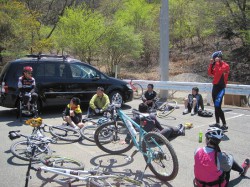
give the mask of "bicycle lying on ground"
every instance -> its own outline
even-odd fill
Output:
[[[140,99],[141,98],[143,94],[143,90],[142,86],[138,83],[133,83],[133,82],[132,78],[131,81],[129,83],[133,91],[133,98],[136,99]]]
[[[109,122],[97,128],[94,136],[96,144],[99,148],[105,152],[112,154],[121,154],[129,151],[135,144],[136,150],[132,153],[131,157],[135,155],[138,151],[142,153],[146,162],[146,166],[145,171],[149,167],[152,172],[160,179],[166,181],[171,180],[175,178],[178,172],[178,160],[175,152],[169,141],[162,135],[156,132],[147,132],[143,130],[141,124],[138,124],[130,118],[117,106],[117,116],[114,121]],[[131,137],[132,141],[125,143],[125,139],[129,136]],[[144,117],[139,113],[135,113],[140,116],[142,123]],[[139,131],[137,134],[135,127]]]
[[[84,165],[83,163],[73,159],[60,156],[51,156],[47,156],[41,157],[40,161],[41,161],[43,165],[39,167],[32,166],[31,159],[26,173],[26,182],[25,187],[28,187],[28,183],[30,178],[30,170],[32,169],[38,172],[42,172],[43,171],[47,173],[53,173],[57,175],[57,178],[53,177],[53,181],[63,185],[67,184],[69,186],[75,182],[82,181],[87,183],[86,185],[90,187],[96,186],[94,187],[116,186],[120,186],[121,183],[127,182],[134,185],[141,186],[142,182],[134,179],[124,174],[118,174],[105,171],[100,169],[102,161],[99,161],[99,165],[95,167],[90,170],[84,170]],[[67,178],[58,179],[60,175]],[[36,147],[35,146],[31,152],[35,152]]]
[[[28,136],[20,133],[20,131],[10,131],[9,134],[9,138],[12,140],[22,137],[26,138],[26,140],[18,141],[11,145],[10,150],[13,155],[20,159],[28,161],[29,161],[31,157],[33,161],[37,161],[40,160],[39,156],[46,155],[51,155],[52,151],[49,147],[49,143],[56,143],[56,140],[46,137],[44,135],[42,131],[42,127],[31,124],[33,128],[32,134]],[[32,148],[35,147],[36,149],[32,157]]]
[[[172,113],[175,109],[179,108],[177,102],[178,101],[172,100],[162,101],[158,98],[153,102],[153,106],[149,109],[149,112],[156,112],[157,116],[157,117],[162,118],[167,116]]]

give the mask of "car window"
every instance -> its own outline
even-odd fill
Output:
[[[75,79],[91,79],[95,77],[99,76],[99,72],[96,71],[96,70],[84,65],[80,64],[70,64],[70,68],[72,73],[72,78]]]
[[[44,76],[45,68],[44,67],[44,63],[41,63],[37,65],[37,67],[36,71],[34,75],[35,78],[39,78]]]
[[[47,77],[57,77],[59,74],[59,72],[57,73],[57,68],[55,63],[46,63],[45,66],[44,76]],[[59,68],[58,70],[59,71]]]

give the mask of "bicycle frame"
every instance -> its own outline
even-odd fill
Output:
[[[151,162],[153,160],[154,152],[150,147],[147,152],[143,152],[142,147],[142,141],[147,133],[141,126],[134,121],[128,116],[120,109],[117,109],[117,113],[119,118],[123,121],[127,128],[129,129],[127,124],[127,120],[131,122],[135,127],[137,129],[139,129],[139,139],[137,142],[137,137],[138,135],[136,133],[136,137],[132,136],[131,132],[129,131],[131,138],[138,152],[139,150],[143,155],[147,156],[148,160],[147,159],[147,164]],[[161,152],[162,150],[159,144],[153,139],[151,140],[160,148]],[[146,142],[145,142],[146,144],[148,143]],[[132,128],[134,128],[133,126]]]

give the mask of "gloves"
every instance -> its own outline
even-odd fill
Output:
[[[99,109],[96,108],[95,111],[95,113],[99,113],[100,112]]]
[[[103,109],[100,109],[100,113],[103,113],[104,112]]]

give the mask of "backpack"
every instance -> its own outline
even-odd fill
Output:
[[[205,110],[198,110],[198,115],[202,117],[212,117],[213,115],[213,113]]]

